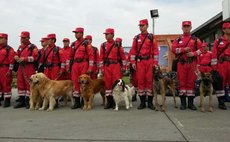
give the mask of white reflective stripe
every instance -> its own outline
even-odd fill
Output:
[[[196,93],[192,90],[187,90],[187,93],[189,94],[193,94]]]
[[[99,62],[99,67],[103,67],[103,62],[101,62],[103,61]]]
[[[12,64],[9,65],[9,70],[12,70],[14,65]]]
[[[26,90],[18,90],[18,94],[26,94]]]
[[[126,60],[122,60],[122,64],[124,67],[127,63]]]
[[[189,93],[187,93],[187,96],[195,96],[195,94]]]
[[[154,61],[158,61],[159,58],[160,57],[155,55],[154,57]]]
[[[216,94],[224,94],[226,92],[223,90],[216,90]]]
[[[180,48],[176,48],[176,54],[178,54],[182,51],[181,50]]]
[[[28,56],[28,62],[34,62],[34,57],[32,56]]]
[[[217,98],[218,97],[225,96],[225,94],[224,93],[218,94],[220,93],[216,93]]]
[[[93,60],[89,60],[89,66],[93,66],[94,65],[94,61]]]
[[[73,97],[80,97],[80,93],[78,91],[74,91],[73,93]]]
[[[217,59],[212,59],[211,61],[211,65],[216,65],[217,63]]]
[[[130,58],[131,61],[135,60],[136,56],[137,55],[131,55]]]
[[[9,95],[4,95],[4,98],[11,98],[12,94],[7,94]]]
[[[69,65],[70,64],[70,60],[66,60],[66,65]]]
[[[65,68],[65,63],[61,63],[61,68]]]
[[[201,55],[199,54],[203,53],[199,50],[196,51],[197,55]]]

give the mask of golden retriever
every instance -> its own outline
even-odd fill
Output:
[[[42,97],[39,92],[39,90],[38,85],[35,84],[31,81],[29,82],[30,86],[30,106],[29,110],[38,110],[42,105],[43,98]]]
[[[43,101],[42,107],[38,110],[45,110],[48,106],[49,104],[49,109],[48,107],[47,111],[51,111],[54,109],[56,102],[56,100],[55,99],[61,96],[63,96],[63,98],[66,105],[67,103],[67,97],[71,98],[72,104],[73,106],[73,99],[72,95],[73,89],[73,82],[70,80],[61,80],[57,81],[55,80],[51,80],[42,73],[39,73],[32,75],[30,79],[33,84],[39,89],[39,93],[44,100]]]
[[[103,106],[105,103],[105,88],[104,90],[105,82],[101,79],[96,79],[92,80],[89,75],[85,74],[81,74],[83,75],[79,76],[78,81],[80,85],[81,96],[82,96],[84,103],[83,110],[89,110],[93,108],[94,99],[94,95],[99,92],[100,92],[101,95],[103,100]]]

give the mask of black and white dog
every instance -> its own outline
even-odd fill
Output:
[[[118,104],[123,101],[125,102],[126,107],[127,111],[128,109],[133,107],[132,104],[132,90],[134,90],[134,87],[131,87],[131,88],[127,85],[125,85],[124,81],[121,79],[117,79],[119,80],[116,80],[112,87],[113,93],[113,97],[115,102],[115,106],[116,105],[114,110],[118,111]]]

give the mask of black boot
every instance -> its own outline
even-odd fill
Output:
[[[107,103],[104,108],[104,109],[108,109],[112,108],[112,96],[107,96],[106,95]]]
[[[1,95],[0,98],[0,102],[3,101],[4,101],[4,93],[0,94]]]
[[[186,96],[180,96],[181,103],[180,110],[185,110],[186,108]]]
[[[0,102],[0,107],[1,105],[1,100]]]
[[[132,96],[132,102],[133,102],[137,101],[137,97],[135,96],[137,96],[135,92],[135,95]]]
[[[154,110],[153,101],[153,96],[148,96],[148,108],[152,110]]]
[[[137,109],[142,109],[146,108],[146,102],[145,104],[146,98],[146,96],[139,96],[140,98],[141,103],[140,104]]]
[[[30,108],[30,104],[29,103],[30,99],[27,95],[25,98],[25,105],[26,109],[29,109]]]
[[[82,97],[81,99],[81,106],[83,109],[84,105],[84,101]]]
[[[227,110],[227,108],[225,104],[225,100],[224,96],[220,96],[222,97],[218,97],[218,102],[219,104],[218,105],[219,109],[226,110]]]
[[[81,107],[80,101],[80,97],[74,97],[74,105],[70,107],[72,108],[70,109],[76,109]]]
[[[190,96],[188,98],[188,108],[192,110],[197,110],[197,109],[194,105],[194,98],[196,97]]]
[[[20,108],[25,107],[25,96],[19,96],[19,98],[18,103],[13,107],[16,108]]]
[[[55,99],[56,102],[54,107],[55,109],[59,107],[59,100],[57,99]]]
[[[3,106],[4,108],[9,107],[11,103],[10,104],[10,99],[12,98],[5,98],[4,105]]]
[[[113,96],[111,96],[111,108],[115,109],[116,104],[115,103]]]

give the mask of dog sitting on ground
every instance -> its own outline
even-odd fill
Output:
[[[134,87],[130,88],[127,84],[126,86],[124,82],[122,79],[117,79],[119,80],[116,80],[112,87],[113,93],[112,93],[115,103],[115,108],[114,110],[118,111],[119,108],[118,107],[119,103],[123,101],[125,101],[126,108],[128,111],[128,109],[133,107],[132,104],[132,89],[134,89]]]
[[[212,77],[211,73],[201,73],[200,91],[200,108],[201,112],[205,112],[204,103],[204,98],[205,96],[209,96],[209,107],[208,111],[211,112],[213,112],[213,106],[212,102],[213,98],[213,92]]]
[[[166,89],[169,89],[170,94],[172,94],[174,98],[174,107],[177,108],[175,94],[175,80],[173,79],[169,76],[163,76],[163,74],[161,70],[159,65],[155,65],[153,68],[153,89],[154,97],[155,107],[155,111],[158,111],[158,103],[157,96],[159,93],[162,97],[162,104],[161,111],[165,112],[165,99],[166,99],[165,97]],[[172,76],[173,78],[173,75]]]
[[[103,106],[105,103],[105,90],[104,85],[105,87],[105,82],[101,79],[96,79],[92,80],[89,75],[85,74],[81,74],[83,75],[79,76],[78,81],[80,85],[81,96],[82,96],[84,103],[83,110],[88,110],[93,109],[94,100],[94,96],[95,94],[100,92],[101,95],[103,100]]]
[[[30,77],[30,81],[34,86],[35,88],[36,86],[40,95],[43,99],[43,103],[41,108],[38,110],[45,110],[48,106],[50,107],[46,110],[49,111],[53,111],[54,108],[56,104],[56,99],[61,96],[63,96],[63,98],[66,105],[67,103],[67,95],[70,99],[71,97],[72,104],[73,106],[73,99],[72,95],[73,89],[73,82],[70,80],[61,80],[57,81],[55,80],[51,80],[42,73],[39,73],[35,74]],[[31,102],[34,102],[33,97],[31,97]]]

